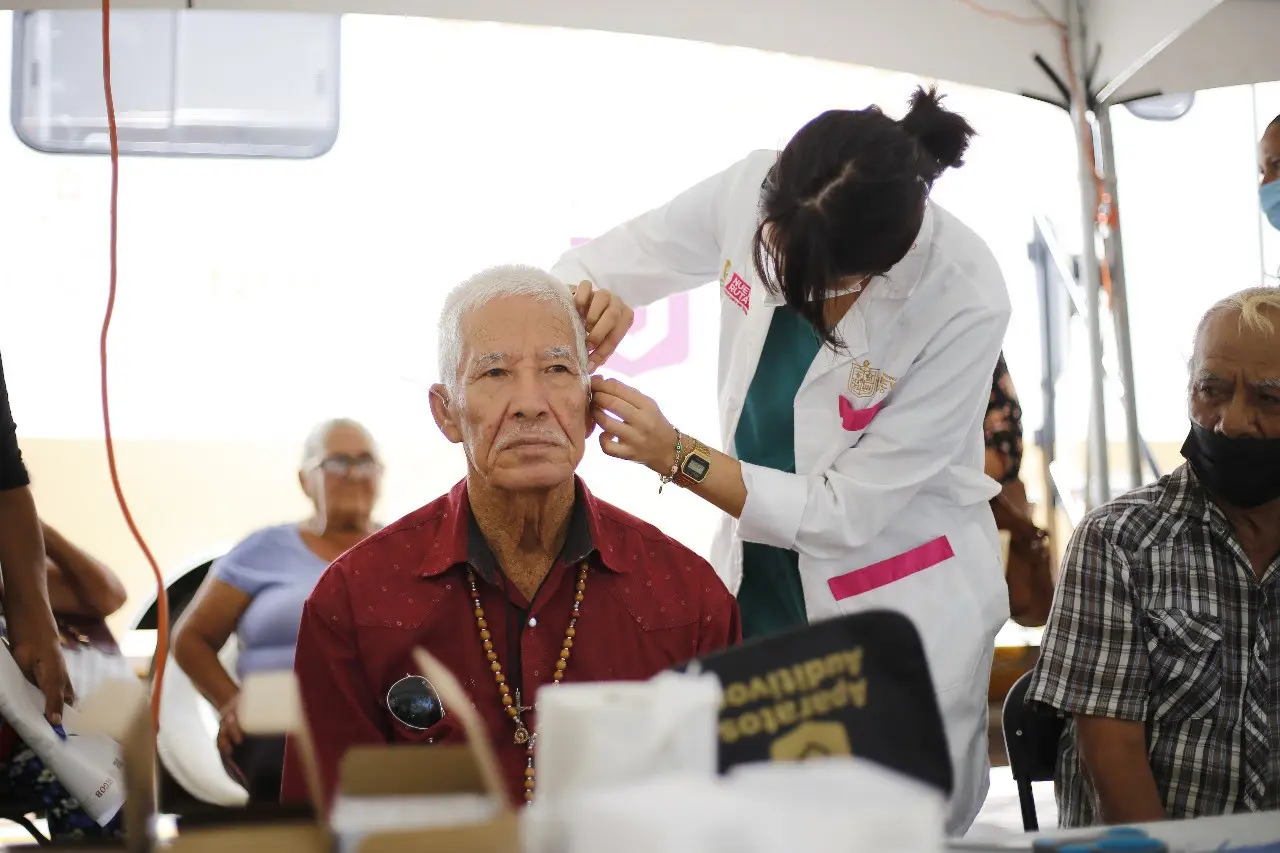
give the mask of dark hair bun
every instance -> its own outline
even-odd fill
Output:
[[[914,92],[911,98],[909,111],[898,123],[910,135],[915,138],[923,150],[934,163],[923,164],[923,177],[931,182],[948,168],[961,166],[971,138],[975,135],[975,131],[963,117],[944,108],[941,103],[943,96],[939,95],[935,86],[927,90],[921,87]]]

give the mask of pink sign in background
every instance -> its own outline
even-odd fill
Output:
[[[638,354],[625,355],[619,350],[609,358],[605,368],[632,378],[647,372],[676,365],[689,358],[691,333],[689,294],[680,292],[651,306],[636,309],[629,337],[643,329],[647,323],[649,312],[664,306],[667,314],[667,331],[663,337],[646,350]],[[571,247],[575,247],[588,243],[590,238],[572,238]]]

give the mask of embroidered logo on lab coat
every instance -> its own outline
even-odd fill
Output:
[[[852,366],[848,383],[848,390],[855,396],[861,398],[872,397],[879,393],[888,393],[895,385],[898,379],[885,373],[880,369],[872,367],[869,361],[864,360],[860,364],[856,362]]]
[[[728,297],[745,312],[749,311],[750,287],[739,274],[734,273],[725,285],[725,292]]]

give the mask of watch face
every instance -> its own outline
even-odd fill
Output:
[[[700,456],[691,453],[686,459],[683,466],[683,472],[696,482],[700,482],[707,474],[709,470],[709,462]]]

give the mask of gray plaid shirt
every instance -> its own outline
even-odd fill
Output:
[[[1156,783],[1171,819],[1280,808],[1280,557],[1271,563],[1260,583],[1223,513],[1207,496],[1187,464],[1155,483],[1131,493],[1089,514],[1075,531],[1065,554],[1055,602],[1027,698],[1065,713],[1146,722],[1149,758]],[[1082,826],[1097,823],[1094,795],[1077,756],[1073,725],[1069,721],[1061,743],[1055,783],[1060,826]]]

